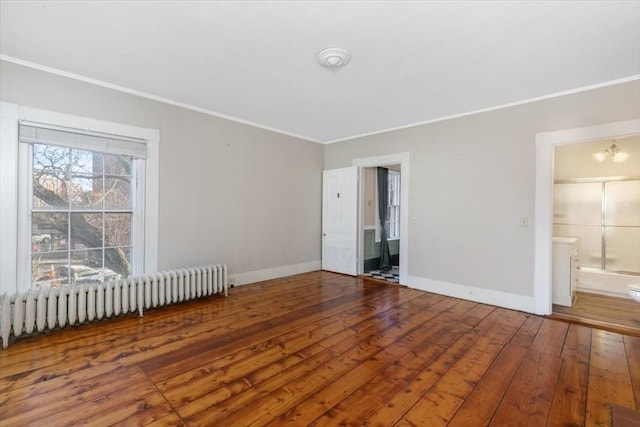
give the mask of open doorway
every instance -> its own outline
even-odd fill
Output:
[[[363,184],[362,200],[363,216],[362,228],[363,238],[363,255],[361,259],[364,276],[386,281],[392,283],[399,283],[400,251],[400,214],[401,192],[401,165],[397,164],[384,167],[367,167],[362,170]]]
[[[552,275],[553,261],[552,238],[555,232],[560,232],[555,228],[554,211],[554,154],[556,147],[572,144],[608,140],[626,137],[640,133],[640,120],[628,120],[630,121],[619,122],[582,128],[570,129],[559,131],[539,133],[536,137],[536,204],[535,237],[535,267],[534,294],[536,303],[535,312],[539,314],[552,314]],[[603,225],[597,225],[602,229]]]
[[[380,260],[380,236],[379,215],[380,207],[377,201],[377,168],[381,167],[387,170],[387,186],[391,187],[390,200],[383,208],[390,215],[385,215],[385,232],[391,233],[393,239],[388,239],[389,251],[391,266],[397,268],[380,273],[391,276],[385,278],[392,282],[407,285],[408,271],[408,218],[409,168],[409,153],[397,153],[388,155],[375,157],[354,159],[352,164],[359,167],[359,174],[358,241],[358,274],[363,275],[376,269],[376,265]]]
[[[554,152],[552,278],[552,313],[561,314],[640,328],[640,305],[631,300],[628,286],[640,284],[640,161],[640,135],[620,137],[556,146]],[[573,247],[575,262],[565,262],[567,243]],[[571,266],[573,271],[565,271]]]

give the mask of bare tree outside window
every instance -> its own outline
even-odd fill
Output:
[[[39,144],[32,144],[32,268],[32,286],[58,286],[81,283],[99,282],[120,277],[126,277],[131,274],[132,234],[133,209],[132,204],[132,157],[108,154]]]

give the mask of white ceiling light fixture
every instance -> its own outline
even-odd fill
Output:
[[[318,53],[318,60],[321,66],[329,69],[336,70],[341,68],[345,66],[350,60],[350,55],[349,51],[343,48],[333,47],[324,49]]]
[[[602,162],[608,158],[610,158],[615,162],[623,162],[630,156],[626,153],[621,151],[618,146],[614,142],[609,148],[599,152],[593,154],[594,158],[600,162]]]

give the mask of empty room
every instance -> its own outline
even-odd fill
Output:
[[[0,0],[0,426],[10,426],[633,426],[640,426],[640,1],[28,1]]]

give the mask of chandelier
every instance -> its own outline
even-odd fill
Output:
[[[593,154],[594,158],[600,162],[602,162],[609,158],[616,162],[622,162],[626,160],[629,156],[627,153],[620,151],[619,147],[614,143],[610,147],[602,151]]]

